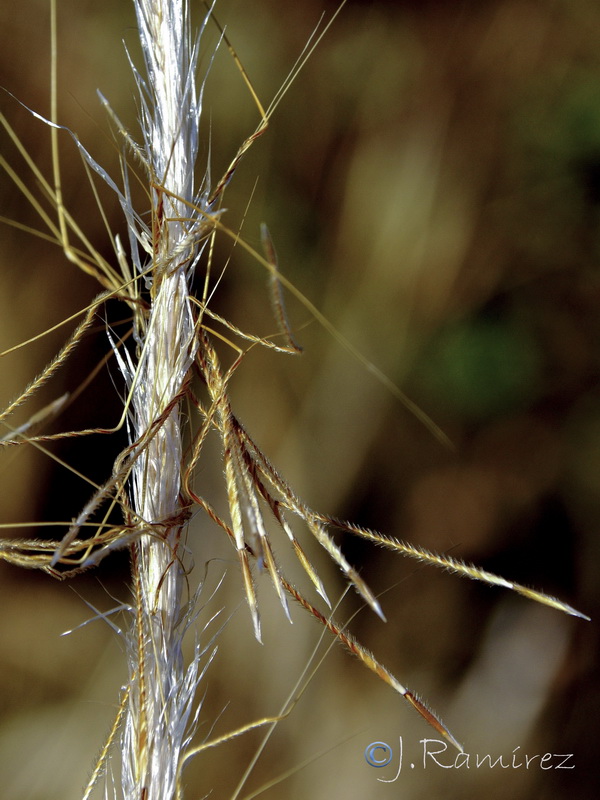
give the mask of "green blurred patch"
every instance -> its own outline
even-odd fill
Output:
[[[507,413],[527,405],[539,395],[542,381],[542,358],[539,345],[533,334],[515,314],[501,318],[477,317],[465,319],[444,328],[430,345],[419,370],[423,388],[436,404],[468,421],[481,420],[497,414]]]
[[[544,80],[531,81],[526,90],[516,99],[512,112],[512,129],[510,146],[512,157],[505,210],[507,230],[512,232],[513,246],[541,266],[558,268],[600,258],[600,76],[597,69],[571,68],[566,76],[561,68],[544,75]]]

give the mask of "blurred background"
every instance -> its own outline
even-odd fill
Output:
[[[345,535],[337,540],[380,598],[389,622],[382,623],[350,592],[335,613],[357,636],[405,684],[425,697],[471,754],[503,755],[509,767],[444,769],[429,759],[423,768],[421,739],[438,737],[403,702],[337,645],[329,652],[289,717],[277,727],[240,797],[285,798],[502,798],[551,800],[594,796],[600,707],[597,655],[600,482],[600,55],[600,8],[593,0],[357,1],[350,0],[279,105],[268,132],[250,149],[225,196],[225,223],[260,250],[259,224],[267,221],[285,274],[343,335],[429,415],[453,443],[446,447],[290,296],[288,314],[305,353],[293,358],[253,348],[231,382],[234,409],[255,440],[309,506],[479,565],[559,596],[592,617],[591,624],[414,563]],[[124,640],[102,621],[83,622],[128,601],[127,555],[116,554],[95,570],[66,583],[2,564],[0,572],[0,791],[3,800],[77,799],[112,722],[126,675]],[[223,607],[219,650],[203,681],[198,742],[278,711],[319,642],[320,626],[296,608],[289,626],[265,575],[258,581],[265,645],[254,642],[233,551],[215,526],[198,514],[189,529],[198,580],[205,579],[197,630],[206,644],[221,622],[202,628]],[[127,0],[62,0],[59,4],[59,117],[114,176],[119,176],[115,140],[95,93],[99,88],[136,137],[136,109],[123,41],[137,60],[133,11]],[[91,302],[99,286],[66,262],[58,246],[5,224],[0,230],[0,350],[5,350],[51,327]],[[320,18],[337,8],[330,1],[219,0],[215,11],[264,106],[275,95]],[[5,536],[51,536],[51,530],[11,527],[11,523],[70,520],[89,498],[90,486],[42,453],[21,448],[2,451],[1,516]],[[49,4],[44,0],[0,5],[0,84],[27,106],[49,116]],[[200,178],[208,162],[215,183],[260,118],[227,48],[219,48],[206,84]],[[229,262],[213,307],[236,325],[257,335],[275,334],[264,269],[223,236],[215,264]],[[256,732],[200,754],[186,770],[186,798],[230,798],[261,738]],[[60,139],[65,203],[102,254],[111,259],[110,243],[75,146],[66,134]],[[47,430],[114,425],[119,417],[119,375],[114,363]],[[0,399],[5,406],[47,363],[75,325],[71,323],[1,359]],[[105,332],[99,328],[39,396],[10,420],[15,426],[67,391],[73,392],[108,350]],[[98,483],[105,479],[124,440],[118,435],[53,446],[52,453]],[[49,130],[4,92],[0,107],[47,178],[51,178]],[[40,221],[6,174],[0,183],[1,215],[40,230]],[[222,473],[216,441],[199,466],[195,489],[221,507]],[[346,582],[304,532],[303,539],[333,599],[341,598]],[[4,131],[0,152],[33,191],[38,186]],[[369,767],[363,752],[373,741],[389,744],[393,760],[384,768]],[[99,187],[111,231],[124,231],[117,201]],[[317,602],[280,542],[277,554],[312,602]],[[558,757],[516,768],[526,754],[574,754],[564,770]],[[208,67],[219,32],[209,22],[202,70]],[[236,352],[222,346],[222,361],[231,364]],[[397,774],[402,736],[404,770]]]

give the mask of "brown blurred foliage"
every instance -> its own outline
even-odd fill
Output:
[[[341,332],[418,403],[450,437],[456,449],[446,449],[291,298],[288,311],[305,351],[300,359],[251,350],[232,383],[236,413],[299,494],[312,506],[439,551],[445,551],[558,595],[598,619],[600,469],[599,316],[600,278],[600,7],[592,0],[486,0],[482,2],[349,2],[282,102],[267,133],[250,150],[226,195],[226,222],[259,248],[259,222],[267,221],[278,250],[281,269]],[[389,620],[385,625],[363,610],[350,627],[404,683],[424,694],[470,753],[573,753],[574,770],[421,768],[419,739],[436,737],[401,702],[337,648],[330,653],[289,719],[279,725],[248,785],[254,788],[295,767],[299,768],[261,798],[515,798],[590,797],[598,779],[595,750],[600,714],[596,624],[570,619],[494,590],[425,569],[345,537],[342,547],[378,593]],[[127,558],[118,555],[69,585],[2,566],[0,645],[0,783],[4,800],[76,799],[111,721],[125,674],[123,643],[98,620],[62,639],[59,634],[127,600]],[[254,643],[232,552],[206,520],[197,516],[190,533],[199,576],[208,575],[198,627],[219,606],[230,619],[217,641],[220,653],[206,675],[199,738],[277,712],[320,635],[316,624],[297,613],[289,627],[265,578],[260,584],[265,646]],[[133,90],[121,39],[135,50],[134,18],[128,2],[59,2],[60,115],[99,162],[116,172],[114,141],[94,90],[100,88],[121,118],[135,131]],[[20,230],[1,227],[0,349],[4,350],[41,332],[90,302],[98,287],[67,264],[58,248]],[[264,104],[276,92],[322,13],[336,3],[219,0],[215,10]],[[69,520],[86,500],[90,488],[36,451],[2,452],[2,522]],[[49,40],[47,0],[0,6],[0,84],[41,115],[49,115]],[[226,47],[219,49],[206,88],[204,154],[216,179],[259,118]],[[240,327],[263,336],[275,332],[262,269],[223,238],[217,256],[231,259],[215,301],[216,309]],[[200,755],[186,773],[189,797],[228,798],[258,742],[255,733]],[[60,140],[66,203],[97,247],[109,256],[107,237],[75,147],[66,135]],[[119,375],[113,364],[54,427],[114,424],[119,412]],[[1,400],[7,402],[41,369],[67,336],[68,326],[2,359]],[[51,171],[48,129],[5,93],[0,106],[47,177]],[[95,439],[54,451],[95,481],[107,475],[120,443]],[[42,394],[37,408],[77,385],[108,348],[101,330]],[[0,184],[1,215],[40,228],[31,210],[5,176]],[[197,489],[218,502],[221,471],[217,454],[199,469]],[[365,764],[364,749],[372,741],[389,742],[396,757],[380,771]],[[311,549],[333,598],[343,592],[343,580],[315,548]],[[110,228],[124,231],[117,201],[101,190]],[[399,736],[403,736],[406,765],[396,783],[377,782],[396,775]],[[25,175],[15,150],[3,133],[0,152]],[[358,605],[348,596],[336,616],[345,620]],[[211,601],[210,589],[225,570],[227,579]]]

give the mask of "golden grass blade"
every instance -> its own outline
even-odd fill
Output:
[[[92,323],[97,309],[96,306],[92,306],[87,311],[83,319],[69,339],[59,352],[34,380],[33,379],[22,394],[11,403],[7,407],[0,415],[0,423],[12,414],[14,410],[27,401],[37,390],[43,386],[64,363],[69,357],[77,346]]]
[[[362,527],[330,517],[319,515],[320,519],[326,523],[419,561],[435,566],[464,577],[491,585],[505,588],[543,605],[548,606],[573,616],[590,621],[589,617],[563,601],[544,593],[524,586],[482,569],[472,564],[466,563],[450,556],[437,554],[426,549],[410,544]]]
[[[405,699],[425,720],[431,726],[461,752],[463,748],[454,737],[449,730],[433,712],[409,690],[400,683],[387,668],[382,665],[376,658],[353,637],[343,631],[342,627],[338,625],[331,619],[326,617],[306,600],[296,589],[283,579],[284,586],[293,598],[335,636],[346,649],[360,660],[364,665]]]

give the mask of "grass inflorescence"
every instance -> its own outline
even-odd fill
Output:
[[[49,523],[61,531],[54,537],[7,538],[0,543],[0,558],[13,565],[42,571],[62,580],[98,567],[114,550],[129,552],[131,596],[129,629],[124,635],[128,675],[109,734],[83,796],[87,798],[104,775],[116,795],[133,800],[164,800],[183,796],[182,769],[195,756],[246,731],[283,720],[292,708],[196,746],[193,742],[198,723],[198,687],[214,651],[197,633],[189,660],[183,641],[195,627],[202,580],[192,559],[189,522],[200,511],[224,533],[236,555],[254,636],[260,642],[263,636],[256,576],[267,572],[285,616],[291,620],[290,600],[303,609],[353,655],[408,702],[437,733],[460,749],[457,739],[430,709],[332,616],[326,585],[303,537],[307,534],[326,553],[372,612],[385,621],[383,605],[331,534],[336,529],[411,558],[488,584],[502,587],[564,612],[586,618],[566,603],[449,556],[435,553],[312,509],[286,480],[238,418],[229,390],[251,349],[264,348],[295,356],[302,352],[285,307],[286,290],[376,378],[397,396],[443,443],[449,441],[442,431],[282,274],[270,230],[263,224],[255,248],[228,226],[224,197],[246,153],[267,130],[272,114],[333,19],[314,34],[271,104],[265,110],[211,5],[198,34],[192,30],[186,0],[134,0],[143,64],[129,58],[138,91],[140,135],[129,132],[108,100],[101,96],[120,152],[120,179],[115,179],[58,119],[56,62],[56,2],[52,2],[52,99],[49,119],[31,109],[32,118],[48,127],[52,156],[52,180],[46,179],[4,115],[0,121],[22,158],[29,178],[24,180],[2,156],[1,167],[38,216],[42,229],[34,232],[61,248],[67,261],[100,284],[101,292],[62,325],[76,325],[60,350],[1,413],[2,449],[32,447],[73,471],[52,449],[57,442],[85,437],[93,441],[125,429],[128,438],[104,481],[76,472],[88,485],[88,499],[69,522]],[[221,177],[213,183],[209,168],[199,166],[204,78],[198,86],[198,62],[204,46],[204,28],[216,22],[220,47],[229,50],[256,104],[259,122],[232,157]],[[127,326],[106,325],[108,352],[97,369],[112,361],[120,372],[122,410],[115,425],[45,432],[96,376],[93,370],[74,391],[63,393],[13,427],[11,415],[29,404],[75,355],[94,327],[105,321],[107,302],[120,302]],[[215,263],[220,238],[252,257],[268,276],[277,334],[264,337],[244,330],[214,308],[224,268]],[[90,240],[64,202],[58,140],[72,139],[92,186],[95,180],[112,190],[124,216],[127,236],[109,233],[112,258]],[[210,437],[219,439],[227,510],[219,510],[205,494],[198,476]],[[280,531],[308,584],[325,603],[321,609],[307,599],[305,588],[293,586],[277,558],[272,529]],[[224,345],[232,360],[223,366],[219,348]],[[139,189],[148,206],[137,206]],[[105,216],[98,193],[98,214]]]

